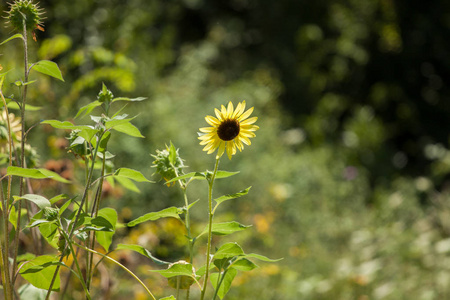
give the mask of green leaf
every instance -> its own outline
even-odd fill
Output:
[[[146,179],[144,175],[140,172],[136,170],[127,168],[120,168],[116,170],[113,176],[115,177],[119,177],[117,176],[128,178],[138,182],[151,182],[150,180]]]
[[[230,177],[239,173],[240,173],[239,171],[235,172],[222,171],[218,170],[220,171],[217,171],[215,179],[218,179]]]
[[[104,208],[98,211],[98,217],[104,218],[105,220],[111,224],[113,231],[115,231],[117,220],[118,218],[117,213],[114,209],[110,208]],[[110,246],[112,242],[112,238],[114,234],[114,232],[97,232],[95,233],[97,241],[108,253]],[[93,223],[94,220],[90,221]]]
[[[64,183],[71,183],[70,181],[64,178],[57,173],[44,168],[37,169],[40,171],[40,172],[49,178],[50,178],[53,180]]]
[[[40,170],[36,169],[20,168],[22,167],[9,166],[7,169],[7,176],[17,176],[27,178],[39,179],[43,179],[50,178],[50,177],[42,173]]]
[[[58,261],[58,256],[42,255],[44,256],[39,256],[29,261],[23,265],[19,272],[23,278],[36,287],[41,289],[48,290],[54,273],[56,272]],[[52,288],[53,291],[59,291],[60,287],[60,281],[59,270]]]
[[[223,245],[218,249],[214,255],[214,259],[231,258],[237,256],[245,255],[244,254],[244,252],[240,246],[236,243],[230,242],[232,243],[227,243]]]
[[[95,108],[102,105],[102,103],[97,100],[95,100],[95,101],[88,104],[80,108],[75,117],[76,118],[77,118],[83,114],[83,116],[85,116],[91,112]]]
[[[33,222],[26,226],[26,227],[30,228],[38,226],[42,224],[47,223],[53,222],[54,221],[50,221],[45,219],[40,219],[33,221]]]
[[[75,125],[70,122],[66,121],[62,122],[58,120],[45,120],[40,123],[42,124],[46,124],[50,125],[55,128],[59,129],[76,130],[80,130],[82,131],[77,134],[80,136],[84,138],[89,142],[92,138],[98,131],[93,128],[92,126],[82,125]]]
[[[51,204],[54,204],[59,201],[69,199],[69,196],[65,194],[62,194],[58,195],[54,197],[49,200]]]
[[[183,179],[191,178],[194,179],[206,179],[206,177],[204,173],[196,172],[190,172],[190,173],[179,176],[172,179],[164,183],[166,184],[173,183],[171,182],[177,181]]]
[[[195,278],[193,267],[190,263],[185,263],[187,264],[174,264],[170,267],[168,269],[162,270],[152,270],[150,271],[158,273],[161,275],[167,278],[169,278],[177,276],[187,276]]]
[[[175,207],[169,207],[158,212],[154,212],[148,213],[134,220],[130,221],[127,225],[128,227],[132,227],[144,222],[149,221],[154,221],[160,219],[160,218],[171,217],[178,219],[180,219],[179,214],[183,213],[177,208]]]
[[[254,258],[262,261],[271,262],[276,262],[281,260],[284,258],[276,259],[271,259],[266,257],[262,255],[251,253],[252,254],[247,254],[243,257],[246,258]]]
[[[117,176],[118,177],[114,177],[116,181],[118,181],[122,186],[131,191],[138,193],[140,193],[140,191],[136,185],[129,179],[125,177]]]
[[[18,290],[19,295],[21,300],[22,299],[44,300],[45,300],[47,294],[47,290],[37,288],[32,285],[27,283],[27,284],[22,285]]]
[[[61,72],[57,64],[54,62],[46,60],[42,60],[31,65],[30,67],[36,71],[46,75],[48,75],[64,82]]]
[[[140,133],[139,129],[132,124],[128,122],[129,123],[125,123],[114,126],[112,129],[122,133],[124,133],[128,135],[133,137],[144,138],[144,136]]]
[[[9,221],[14,227],[14,229],[17,229],[17,222],[18,214],[17,214],[15,206],[11,206],[9,217]]]
[[[212,224],[212,233],[215,235],[228,235],[238,231],[242,231],[251,226],[246,226],[234,221],[231,222],[219,223]],[[204,230],[198,237],[208,232],[208,225]]]
[[[113,102],[120,101],[129,101],[134,102],[146,100],[148,98],[144,97],[131,98],[123,97],[117,97],[119,98],[115,98],[111,101]]]
[[[243,258],[234,262],[231,266],[233,268],[242,271],[250,271],[258,267],[256,264],[249,260],[245,258]]]
[[[25,109],[27,111],[37,111],[42,109],[42,107],[30,105],[31,104],[26,104]],[[8,103],[7,106],[9,109],[13,109],[20,110],[20,108],[18,104],[16,102],[12,101]]]
[[[53,246],[52,247],[57,249],[58,247],[57,242],[58,244],[59,234],[57,231],[58,226],[53,222],[48,222],[50,223],[44,223],[40,224],[39,229],[43,237],[45,238],[49,245]]]
[[[159,259],[153,256],[150,251],[149,251],[143,247],[138,245],[132,245],[122,244],[118,244],[116,250],[131,250],[140,254],[150,259],[156,263],[162,265],[167,265],[171,263],[167,262],[166,262]]]
[[[18,38],[21,38],[23,41],[24,37],[21,35],[23,34],[16,34],[12,36],[0,43],[0,45],[2,45],[10,41],[11,40]]]
[[[214,200],[218,203],[218,204],[225,201],[233,199],[238,198],[247,194],[248,194],[249,191],[251,187],[248,187],[248,188],[237,193],[225,195],[220,197]]]
[[[224,276],[224,277],[218,290],[217,295],[222,299],[223,299],[229,290],[231,286],[231,284],[237,273],[237,270],[233,269],[228,269]],[[220,280],[219,277],[220,273],[212,273],[210,277],[210,281],[212,284],[215,290],[217,290],[217,284],[218,286]]]
[[[39,195],[33,194],[27,194],[20,197],[18,196],[13,196],[14,201],[18,201],[24,199],[34,203],[41,209],[43,209],[46,207],[50,207],[51,205],[50,201],[44,197]]]

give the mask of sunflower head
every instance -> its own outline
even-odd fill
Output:
[[[10,3],[10,9],[7,18],[10,24],[19,32],[23,30],[23,23],[25,20],[26,28],[30,30],[38,29],[42,29],[42,9],[38,5],[34,3],[30,0],[16,0]]]
[[[254,131],[259,130],[258,126],[254,125],[258,117],[249,117],[253,111],[253,107],[245,111],[245,101],[238,103],[235,110],[232,102],[229,102],[227,108],[222,105],[221,110],[215,109],[215,113],[216,117],[210,116],[205,117],[206,122],[212,127],[206,127],[200,128],[199,139],[201,140],[200,145],[204,145],[203,151],[207,151],[208,155],[214,152],[218,148],[217,158],[221,157],[226,150],[229,159],[231,160],[232,155],[236,154],[237,150],[242,151],[244,144],[249,145],[251,144],[250,139],[254,137],[255,135]]]

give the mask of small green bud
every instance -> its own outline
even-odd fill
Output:
[[[160,174],[166,181],[168,181],[174,178],[183,174],[183,168],[185,167],[183,161],[180,157],[178,151],[171,142],[170,147],[165,146],[167,147],[163,150],[156,150],[156,155],[151,155],[156,159],[153,162],[154,166],[152,166],[156,168],[156,173]]]
[[[112,92],[108,89],[107,88],[105,84],[102,84],[102,89],[99,93],[97,97],[97,100],[102,103],[107,102],[105,103],[110,103],[114,97]]]
[[[18,31],[23,31],[24,22],[28,30],[42,29],[42,9],[36,4],[35,4],[30,0],[16,0],[10,4],[10,9],[7,18],[12,26]]]
[[[43,210],[43,212],[45,219],[49,221],[53,221],[57,219],[59,214],[59,209],[50,207],[45,207]]]

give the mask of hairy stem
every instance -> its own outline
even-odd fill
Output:
[[[126,271],[142,285],[143,287],[153,300],[156,300],[155,296],[154,296],[144,283],[130,270],[123,265],[121,264],[117,261],[108,256],[94,250],[86,247],[75,242],[73,242],[74,245],[87,251],[101,256],[110,261],[116,264],[122,268]]]
[[[206,269],[204,283],[201,293],[201,298],[199,299],[203,300],[204,298],[207,286],[208,279],[209,273],[209,269],[211,260],[210,256],[211,252],[212,232],[213,215],[212,206],[212,198],[213,186],[217,171],[220,157],[219,156],[216,160],[214,171],[211,178],[209,182],[208,200],[209,208],[209,214],[208,237],[207,246],[206,265]]]

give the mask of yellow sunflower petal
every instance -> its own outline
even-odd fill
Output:
[[[250,131],[241,131],[240,134],[240,136],[250,137],[254,137],[256,136],[255,133],[254,133]]]
[[[238,116],[240,111],[241,111],[242,104],[243,103],[239,102],[231,118],[233,119],[237,119]],[[245,101],[244,102],[245,104]]]
[[[250,116],[254,109],[254,107],[253,107],[249,109],[238,118],[238,121],[241,122],[246,119],[246,118]]]
[[[231,160],[233,154],[234,155],[236,152],[236,148],[234,142],[230,141],[228,141],[226,146],[226,150],[228,158]]]
[[[225,146],[226,142],[225,141],[221,141],[220,143],[218,152],[216,157],[218,158],[222,156],[223,155],[225,150]]]
[[[223,119],[227,119],[227,110],[224,105],[221,105],[221,112]]]
[[[217,129],[213,127],[202,127],[204,128],[199,128],[199,131],[204,133],[208,133],[213,132]]]
[[[234,108],[232,103],[231,100],[228,104],[227,111],[227,118],[232,118],[233,112],[234,112]]]
[[[221,121],[223,120],[221,113],[216,107],[215,109],[215,113],[217,117],[218,120]]]
[[[241,125],[250,125],[256,122],[258,118],[257,117],[254,117],[247,119],[240,122]]]
[[[220,121],[214,117],[210,116],[206,116],[205,118],[206,122],[212,126],[216,126],[220,124]]]
[[[250,144],[251,146],[251,142],[249,138],[245,136],[241,135],[243,136],[239,136],[240,141],[249,146]]]

